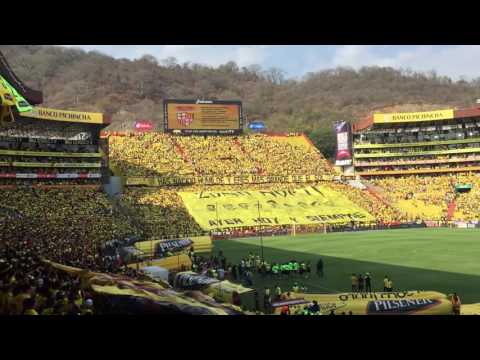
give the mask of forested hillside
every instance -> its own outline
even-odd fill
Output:
[[[337,120],[353,121],[381,108],[400,108],[406,110],[452,106],[471,106],[480,95],[480,79],[455,82],[448,78],[438,76],[434,73],[418,73],[407,70],[396,70],[391,68],[369,67],[357,70],[340,68],[308,74],[300,81],[288,80],[280,69],[262,69],[259,65],[239,68],[233,61],[216,68],[190,63],[179,64],[174,58],[158,60],[148,55],[134,61],[123,59],[117,60],[102,53],[48,46],[16,46],[0,45],[1,50],[18,76],[29,85],[44,91],[45,106],[67,109],[104,112],[113,116],[112,130],[131,130],[135,119],[151,119],[159,126],[163,117],[162,100],[168,98],[234,99],[243,101],[248,120],[264,120],[269,128],[276,131],[306,131],[328,157],[332,152],[334,141],[331,123]]]

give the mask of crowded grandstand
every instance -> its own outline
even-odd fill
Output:
[[[470,109],[453,109],[406,113],[373,114],[368,118],[353,124],[353,168],[356,175],[377,190],[381,197],[400,210],[411,220],[417,219],[430,221],[457,222],[469,223],[474,227],[480,211],[478,204],[479,165],[478,158],[480,142],[479,132],[480,126],[479,118],[480,112],[478,108]]]
[[[237,238],[285,236],[422,226],[477,226],[480,212],[480,163],[479,110],[447,110],[425,113],[397,114],[375,114],[359,123],[337,125],[337,134],[345,133],[337,152],[337,166],[331,164],[304,133],[244,132],[242,103],[238,101],[165,100],[164,132],[145,130],[149,126],[135,126],[131,132],[108,132],[109,118],[105,114],[41,108],[42,94],[23,86],[1,55],[0,189],[0,314],[21,315],[86,315],[99,314],[176,313],[222,315],[274,313],[320,315],[393,313],[388,300],[408,298],[405,313],[457,314],[458,297],[434,292],[393,292],[392,280],[386,277],[384,291],[369,290],[369,296],[358,286],[346,293],[311,293],[296,282],[314,278],[310,260],[267,259],[261,254],[244,254],[239,262],[216,250],[214,242]],[[281,291],[280,284],[293,281],[292,291]],[[260,290],[256,283],[260,276],[270,282]],[[323,278],[323,264],[316,263],[318,279]]]

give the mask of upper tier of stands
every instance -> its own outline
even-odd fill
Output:
[[[233,137],[211,136],[190,136],[186,137],[169,135],[157,133],[146,133],[137,135],[121,136],[110,136],[110,159],[112,167],[124,176],[155,177],[169,174],[202,176],[207,175],[223,176],[262,175],[280,176],[291,175],[324,175],[333,174],[333,170],[328,162],[323,156],[303,135],[289,136],[270,136],[262,134]]]

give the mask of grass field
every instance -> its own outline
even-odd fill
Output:
[[[352,273],[360,273],[371,272],[373,279],[373,288],[377,291],[383,290],[383,278],[386,274],[393,280],[394,290],[430,290],[451,293],[455,291],[461,296],[463,303],[480,302],[480,230],[472,229],[411,229],[306,235],[269,237],[263,239],[265,259],[270,262],[280,262],[294,259],[298,261],[311,261],[312,275],[310,279],[296,278],[278,280],[283,291],[291,289],[294,281],[306,286],[309,292],[337,292],[350,291],[351,287],[350,277]],[[260,237],[235,240],[223,240],[214,242],[214,251],[222,250],[229,261],[237,263],[251,251],[260,254]],[[265,286],[273,287],[277,281],[256,275],[254,279],[254,286],[262,294]],[[323,258],[325,276],[321,280],[314,272],[319,257]]]

